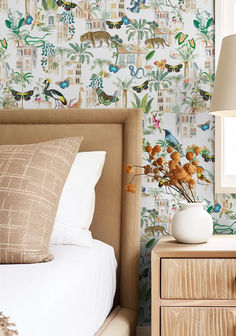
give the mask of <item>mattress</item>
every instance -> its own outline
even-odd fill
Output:
[[[75,246],[63,245],[51,245],[50,250],[54,255],[54,260],[48,263],[38,264],[12,265],[0,265],[0,311],[11,318],[11,322],[15,323],[20,336],[93,336],[103,323],[112,308],[116,285],[116,270],[117,264],[112,247],[100,241],[94,240],[92,248],[84,248]]]

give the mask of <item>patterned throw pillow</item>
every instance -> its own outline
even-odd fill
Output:
[[[0,264],[21,263],[34,263],[52,260],[53,258],[48,252],[48,244],[52,231],[58,204],[62,189],[72,164],[78,151],[80,144],[83,139],[82,137],[70,137],[72,138],[59,139],[36,144],[20,145],[4,145],[0,146]]]

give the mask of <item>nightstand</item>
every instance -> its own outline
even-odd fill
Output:
[[[152,251],[152,336],[232,336],[236,335],[236,236],[215,235],[210,239],[208,243],[200,244],[183,244],[177,243],[173,237],[163,237],[156,245]]]

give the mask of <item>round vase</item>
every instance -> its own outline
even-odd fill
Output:
[[[203,202],[198,202],[194,203],[182,203],[182,209],[177,212],[174,216],[172,220],[172,233],[174,237],[178,242],[183,243],[191,243],[193,244],[198,243],[202,243],[207,242],[210,237],[212,236],[213,232],[213,222],[212,218],[208,212],[203,208],[204,204]]]

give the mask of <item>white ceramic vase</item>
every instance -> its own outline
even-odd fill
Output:
[[[204,204],[203,202],[198,202],[194,203],[182,203],[182,209],[177,212],[174,216],[172,220],[172,233],[174,237],[178,242],[183,243],[202,243],[207,242],[210,237],[212,236],[213,232],[213,223],[211,215],[203,208]]]

